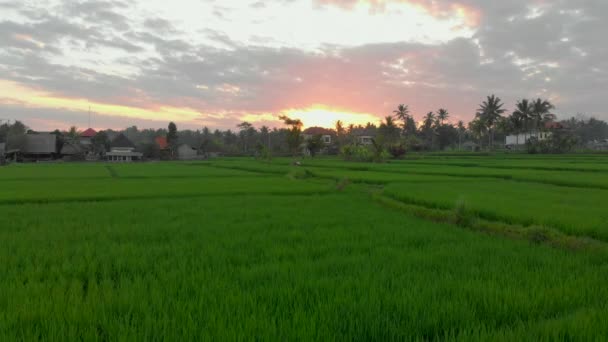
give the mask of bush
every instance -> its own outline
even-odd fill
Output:
[[[369,146],[352,144],[341,147],[341,154],[345,160],[349,161],[364,162],[378,162],[376,163],[384,162],[391,158],[391,154],[383,148],[378,145]]]
[[[399,144],[400,145],[393,145],[388,148],[388,151],[393,158],[397,159],[403,157],[406,153],[406,149],[403,145]]]
[[[541,153],[545,154],[552,153],[565,153],[571,151],[578,142],[577,138],[573,134],[566,132],[557,131],[552,133],[550,137],[544,140],[540,140],[535,137],[530,138],[526,142],[526,149],[529,154],[536,154]]]
[[[459,198],[456,202],[454,209],[454,213],[456,221],[456,224],[460,226],[465,227],[471,226],[473,222],[474,216],[470,209],[468,204],[464,198]]]

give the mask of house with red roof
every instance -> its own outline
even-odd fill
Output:
[[[80,144],[87,146],[92,145],[92,139],[97,133],[98,132],[91,128],[89,128],[81,133],[80,132],[79,140]]]
[[[163,150],[167,150],[169,146],[167,140],[168,139],[164,136],[159,136],[155,138],[155,142],[161,151]]]

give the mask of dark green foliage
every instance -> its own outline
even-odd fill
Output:
[[[306,147],[312,157],[314,157],[325,145],[323,141],[322,135],[314,135],[314,136],[307,140],[306,143]]]

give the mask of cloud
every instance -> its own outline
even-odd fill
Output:
[[[247,40],[224,29],[222,17],[201,27],[193,27],[151,11],[142,11],[139,5],[116,1],[58,2],[56,6],[27,6],[5,3],[0,9],[8,14],[0,24],[0,71],[2,80],[20,85],[29,92],[42,92],[50,97],[66,99],[63,107],[29,103],[27,98],[0,98],[0,116],[19,116],[33,120],[38,115],[48,123],[74,120],[83,109],[75,104],[82,100],[125,109],[125,113],[106,110],[108,126],[133,120],[145,125],[162,126],[170,114],[166,110],[188,111],[188,116],[181,116],[182,126],[232,127],[243,118],[266,123],[279,113],[324,113],[335,112],[382,116],[390,114],[398,103],[408,103],[417,116],[447,106],[454,119],[471,119],[480,100],[490,93],[496,93],[511,106],[518,98],[543,96],[555,102],[562,117],[582,112],[607,119],[603,94],[608,85],[608,49],[602,36],[608,31],[608,2],[596,0],[584,0],[575,3],[563,0],[490,2],[479,0],[419,0],[401,1],[369,1],[374,8],[373,16],[384,16],[383,11],[392,11],[405,2],[443,20],[454,18],[453,25],[464,22],[475,29],[470,35],[458,35],[445,39],[387,41],[380,36],[376,43],[338,44],[319,35],[316,49],[285,44],[261,31],[248,32]],[[338,8],[337,18],[354,9],[360,1],[314,0],[313,11],[325,12],[327,7]],[[261,15],[247,20],[264,22],[277,2],[251,1],[242,5]],[[221,8],[212,3],[209,7],[222,12],[223,18],[231,18],[241,9],[227,0]],[[304,6],[300,0],[289,0],[293,5]],[[400,30],[398,21],[393,29]]]

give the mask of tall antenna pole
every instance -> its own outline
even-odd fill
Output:
[[[89,111],[88,115],[89,113],[88,120],[88,128],[91,128],[91,108],[89,104]]]

